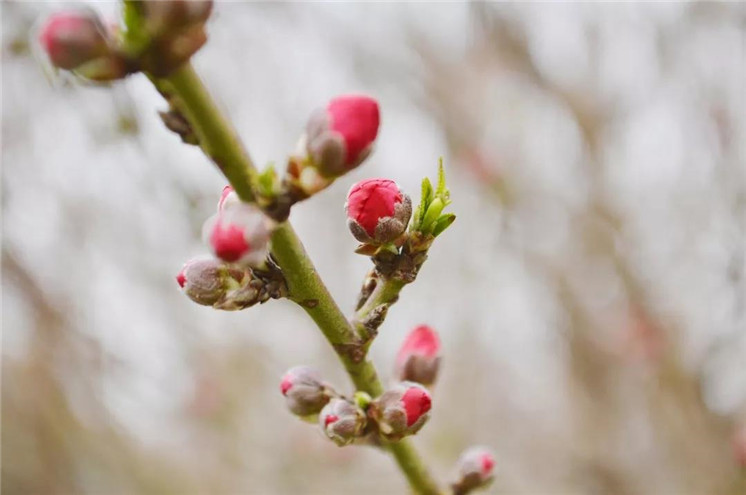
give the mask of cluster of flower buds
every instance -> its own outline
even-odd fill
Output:
[[[382,436],[388,440],[394,441],[418,432],[428,420],[432,402],[430,394],[426,388],[419,384],[411,382],[402,382],[385,392],[379,397],[373,400],[368,411],[369,416],[375,420]]]
[[[287,371],[283,376],[280,385],[281,392],[285,398],[287,406],[290,412],[304,419],[312,421],[317,419],[324,434],[338,445],[343,446],[348,445],[364,435],[367,422],[366,413],[357,403],[347,400],[339,395],[327,382],[323,381],[319,373],[315,370],[306,366],[296,366]]]
[[[402,192],[394,181],[386,179],[367,179],[354,184],[348,193],[345,209],[347,216],[348,227],[357,240],[364,244],[379,245],[394,242],[405,233],[412,211],[411,198]]]
[[[213,5],[212,0],[145,0],[141,2],[144,33],[148,38],[148,47],[140,56],[140,63],[143,69],[157,76],[165,76],[189,60],[204,44],[207,40],[205,25],[212,11]]]
[[[122,78],[133,71],[131,63],[119,48],[111,31],[107,29],[96,13],[88,8],[54,13],[44,22],[39,35],[39,42],[46,53],[49,61],[55,68],[71,71],[76,75],[88,80],[100,82],[110,81]]]
[[[462,453],[457,463],[457,472],[455,481],[451,484],[454,495],[465,495],[477,489],[486,487],[494,480],[494,456],[490,450],[484,447],[477,446],[468,449]]]
[[[388,441],[395,441],[418,432],[428,420],[431,407],[431,398],[429,392],[421,385],[410,382],[399,383],[374,400],[362,392],[356,393],[354,400],[349,400],[339,394],[314,370],[305,366],[297,366],[287,371],[281,380],[280,389],[286,400],[288,409],[294,414],[303,418],[312,419],[318,415],[319,425],[326,436],[340,446],[345,446],[375,431]]]
[[[322,380],[320,374],[315,370],[307,366],[296,366],[287,371],[282,378],[280,388],[289,409],[292,413],[301,417],[314,417],[319,414],[335,394],[334,390]]]
[[[398,380],[415,382],[428,387],[434,384],[437,378],[441,360],[440,351],[441,347],[437,332],[427,325],[420,325],[411,331],[400,348],[395,361],[395,375]]]
[[[275,224],[255,205],[241,202],[232,187],[226,186],[223,190],[215,215],[206,221],[203,227],[203,236],[216,257],[197,258],[186,263],[177,277],[177,281],[187,296],[198,304],[213,306],[217,309],[228,310],[243,309],[272,298],[282,297],[286,292],[285,282],[280,271],[268,259],[270,238]]]
[[[349,229],[355,238],[362,243],[356,249],[356,253],[370,256],[375,266],[376,275],[382,278],[394,278],[407,283],[414,281],[421,266],[427,258],[427,252],[436,237],[451,225],[455,219],[455,214],[442,212],[449,203],[449,191],[446,186],[442,161],[439,166],[437,187],[433,188],[428,178],[422,180],[422,200],[413,213],[411,199],[402,192],[395,182],[387,179],[369,179],[358,182],[349,191],[345,207]],[[363,304],[365,287],[361,293]]]

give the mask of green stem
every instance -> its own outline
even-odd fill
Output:
[[[366,350],[372,343],[377,332],[377,328],[382,324],[391,305],[397,301],[401,290],[406,285],[403,281],[392,278],[378,279],[377,284],[368,298],[355,314],[354,323],[358,332],[366,343]],[[374,310],[380,307],[383,311],[374,316],[372,315]],[[373,324],[365,322],[370,322],[376,320]]]
[[[392,443],[387,446],[392,453],[414,491],[419,494],[436,495],[443,494],[434,480],[430,475],[426,467],[411,442],[407,439],[403,439],[398,442]]]
[[[356,312],[355,319],[359,322],[363,321],[371,312],[375,308],[382,305],[390,305],[397,301],[400,292],[406,284],[401,280],[390,278],[386,278],[379,281],[371,294],[362,307]]]
[[[314,321],[335,350],[356,388],[376,397],[384,391],[373,363],[366,357],[367,349],[326,288],[289,222],[284,222],[276,230],[272,238],[272,255],[282,269],[286,279],[291,299],[302,307]],[[219,167],[243,201],[253,201],[256,169],[229,121],[223,116],[191,65],[187,63],[168,77],[159,79],[151,78],[158,89],[188,120],[198,138],[201,148]],[[424,495],[436,495],[440,493],[436,483],[411,443],[407,439],[387,445],[415,492]],[[402,289],[385,283],[380,288],[382,298],[397,294]]]
[[[383,391],[374,366],[365,356],[357,335],[323,283],[299,239],[288,222],[284,222],[276,230],[272,238],[272,254],[283,271],[289,290],[290,298],[304,309],[314,321],[337,353],[350,377],[358,390],[365,391],[373,397],[380,395]]]

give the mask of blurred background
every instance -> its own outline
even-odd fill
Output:
[[[442,481],[448,479],[458,454],[470,444],[488,444],[497,454],[497,479],[488,493],[543,494],[746,494],[746,125],[746,9],[743,3],[563,4],[372,3],[218,3],[208,27],[211,39],[193,62],[235,124],[257,163],[284,162],[311,111],[338,93],[367,92],[381,100],[382,128],[373,158],[325,192],[294,208],[291,219],[339,305],[350,313],[369,260],[352,253],[356,243],[346,229],[343,203],[349,186],[363,177],[391,177],[416,198],[422,176],[435,176],[438,157],[443,155],[458,221],[436,244],[416,284],[405,288],[371,351],[383,377],[390,376],[396,349],[412,326],[427,322],[441,332],[445,355],[431,421],[414,440]],[[82,86],[44,74],[29,35],[37,19],[71,3],[2,2],[2,488],[5,493],[52,494],[388,494],[408,491],[391,458],[369,448],[338,448],[286,411],[277,385],[284,370],[296,364],[314,365],[343,389],[351,387],[332,352],[305,313],[283,300],[231,314],[197,306],[180,293],[173,278],[185,260],[208,251],[200,242],[201,223],[212,214],[225,181],[202,154],[165,129],[156,113],[167,106],[142,75],[107,88]],[[118,4],[97,2],[92,7],[115,19]]]

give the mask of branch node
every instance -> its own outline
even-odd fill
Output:
[[[338,354],[349,358],[352,362],[357,364],[362,362],[365,358],[367,352],[364,343],[359,341],[351,343],[336,343],[332,345]]]

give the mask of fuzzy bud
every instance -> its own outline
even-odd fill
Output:
[[[369,409],[369,415],[377,422],[382,436],[389,440],[398,440],[406,436],[417,433],[429,418],[429,412],[431,408],[431,397],[428,391],[419,384],[411,382],[402,382],[373,401]]]
[[[366,424],[366,418],[365,413],[361,408],[354,404],[343,399],[333,398],[321,411],[319,417],[319,423],[325,435],[339,446],[343,446],[348,445],[363,434]]]
[[[411,216],[412,209],[411,200],[406,194],[402,193],[395,182],[387,179],[367,179],[354,184],[348,193],[345,209],[348,217],[348,226],[353,235],[358,241],[368,244],[382,244],[394,241],[404,233]]]
[[[109,48],[105,29],[99,18],[93,11],[85,10],[54,13],[46,22],[40,32],[39,41],[46,52],[52,64],[60,69],[73,70],[97,58],[106,56],[109,52]]]
[[[217,257],[227,262],[234,263],[242,263],[257,267],[262,266],[268,253],[268,245],[274,224],[260,209],[253,205],[245,203],[221,210],[206,222],[203,228],[203,235]]]
[[[280,388],[283,395],[286,399],[287,405],[292,413],[302,417],[314,415],[318,414],[329,401],[331,397],[329,387],[322,381],[321,377],[317,371],[307,366],[296,366],[286,372],[281,381]]]
[[[427,386],[432,385],[436,380],[441,359],[440,354],[440,341],[437,333],[427,325],[420,325],[411,331],[400,348],[396,358],[396,377],[401,381],[411,381]]]
[[[210,306],[216,309],[230,311],[244,309],[265,302],[271,298],[283,297],[283,288],[273,281],[269,281],[256,277],[252,270],[247,267],[222,261],[208,257],[189,260],[176,277],[177,282],[187,296],[198,304]]]
[[[493,481],[494,475],[493,471],[495,463],[494,456],[490,450],[484,447],[471,447],[462,453],[457,464],[458,471],[456,480],[452,485],[454,495],[464,495],[476,489],[488,486]]]
[[[190,260],[183,267],[176,277],[177,282],[186,295],[193,301],[200,305],[213,306],[223,300],[231,289],[240,285],[249,274],[240,269],[229,267],[222,261],[209,257],[203,257]]]
[[[220,199],[218,203],[217,208],[218,212],[231,207],[241,204],[241,201],[231,185],[226,185],[223,189]]]
[[[378,131],[380,119],[378,103],[370,97],[358,95],[345,95],[332,99],[325,109],[313,113],[306,127],[306,149],[315,166],[323,177],[337,177],[358,166],[370,153]]]

